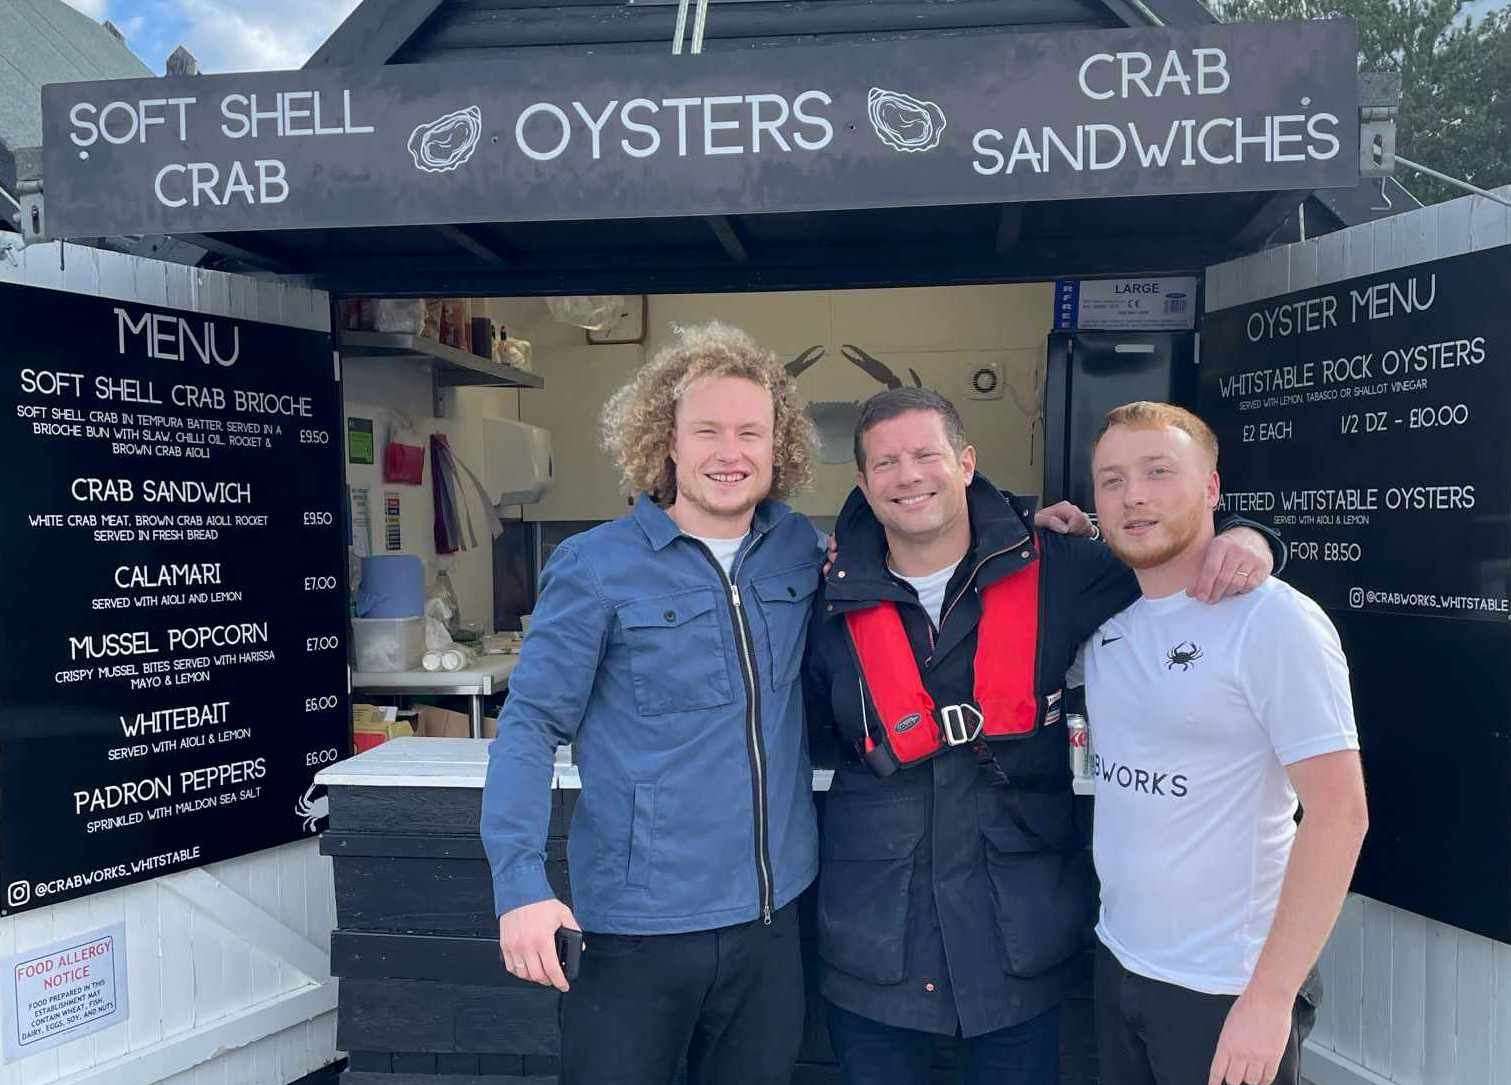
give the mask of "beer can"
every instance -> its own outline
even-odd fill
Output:
[[[1066,719],[1070,751],[1070,760],[1072,775],[1076,778],[1089,778],[1091,774],[1089,729],[1086,717],[1077,713],[1067,713]]]

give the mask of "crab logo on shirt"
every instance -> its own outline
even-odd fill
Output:
[[[1202,651],[1193,641],[1182,641],[1175,646],[1167,653],[1166,660],[1167,670],[1173,670],[1178,666],[1185,672],[1190,670],[1204,656]]]

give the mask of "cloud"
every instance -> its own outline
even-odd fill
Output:
[[[204,73],[299,68],[360,1],[350,0],[169,0],[181,42],[196,56]],[[108,0],[80,0],[104,3]]]
[[[69,5],[97,21],[107,17],[110,0],[65,0]]]

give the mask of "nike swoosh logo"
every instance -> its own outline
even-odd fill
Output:
[[[1124,639],[1122,636],[1106,637],[1104,636],[1101,641],[1101,646],[1106,646],[1114,642]]]

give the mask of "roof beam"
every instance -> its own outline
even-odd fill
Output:
[[[1138,0],[1141,4],[1152,12],[1164,25],[1177,27],[1209,25],[1219,21],[1215,15],[1199,0]]]
[[[1246,253],[1260,250],[1285,221],[1311,193],[1301,190],[1283,190],[1268,194],[1251,217],[1233,237],[1233,244],[1240,251]]]
[[[986,252],[964,256],[953,246],[806,246],[740,265],[708,258],[675,258],[643,264],[579,254],[531,261],[527,267],[468,269],[442,262],[390,262],[356,259],[308,266],[308,285],[339,293],[396,296],[522,296],[564,294],[714,293],[730,291],[802,290],[965,285],[1104,275],[1168,275],[1192,273],[1238,254],[1231,242],[1208,236],[1170,236],[1153,245],[1148,235],[1068,239],[1024,239],[1006,255]]]
[[[749,253],[733,221],[727,216],[711,216],[704,219],[727,255],[736,263],[744,264],[749,262]]]
[[[1098,0],[1106,9],[1126,27],[1135,28],[1144,28],[1155,24],[1146,7],[1138,0]]]
[[[267,255],[212,234],[174,234],[175,238],[199,247],[217,256],[243,264],[258,270],[276,273],[283,273],[292,270],[282,258]]]
[[[1005,254],[1019,243],[1021,238],[1023,211],[1022,204],[1003,204],[1000,209],[995,240],[995,250],[998,255]]]
[[[340,66],[382,66],[389,61],[442,4],[443,0],[363,0],[303,66],[309,68]]]
[[[431,229],[453,244],[488,264],[495,266],[505,266],[514,262],[499,246],[486,243],[481,240],[465,227],[447,224],[437,224]]]

